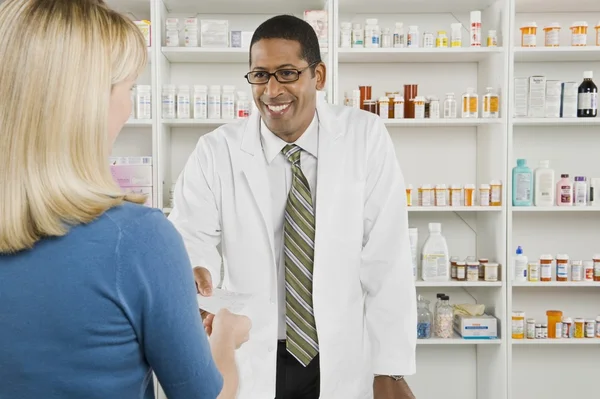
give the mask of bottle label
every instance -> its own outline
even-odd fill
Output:
[[[598,93],[597,92],[593,93],[578,93],[578,110],[597,110],[598,106]]]
[[[557,278],[565,278],[565,280],[568,276],[567,265],[566,263],[558,263],[557,266]]]
[[[568,204],[572,203],[572,190],[570,186],[560,186],[560,203],[563,204]]]
[[[531,200],[531,174],[527,173],[516,173],[516,186],[515,199],[518,201],[527,201]]]

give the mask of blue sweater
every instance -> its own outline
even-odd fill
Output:
[[[180,235],[160,211],[127,203],[110,210],[90,224],[73,227],[65,237],[42,240],[31,250],[12,255],[0,255],[0,399],[32,399],[49,398],[72,399],[149,399],[154,397],[152,374],[153,370],[169,399],[216,398],[222,387],[222,378],[215,366],[199,314],[191,266]]]

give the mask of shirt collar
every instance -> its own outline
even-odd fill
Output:
[[[288,143],[283,140],[270,131],[264,122],[261,117],[260,128],[261,140],[265,157],[269,165]],[[315,111],[315,115],[310,125],[294,144],[298,145],[303,150],[317,158],[318,150],[318,116]]]

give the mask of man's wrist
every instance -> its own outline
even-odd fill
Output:
[[[375,377],[385,377],[390,378],[396,381],[399,381],[404,379],[404,376],[400,375],[385,375],[375,374]]]

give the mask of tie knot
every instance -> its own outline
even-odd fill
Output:
[[[290,144],[285,146],[282,150],[282,152],[286,157],[293,165],[295,165],[299,164],[300,158],[301,148],[298,146],[294,144]]]

